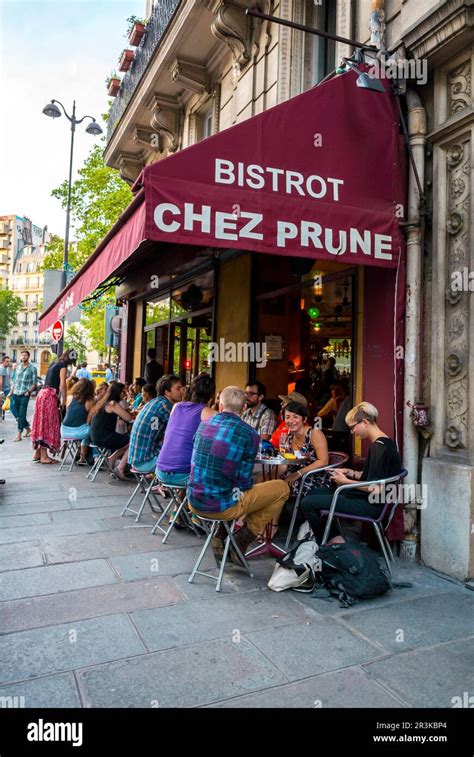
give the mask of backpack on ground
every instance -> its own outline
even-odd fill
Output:
[[[340,544],[324,545],[320,547],[317,555],[320,570],[316,574],[317,584],[312,596],[323,598],[329,594],[337,597],[341,607],[349,607],[360,599],[366,599],[385,594],[392,586],[391,582],[380,562],[375,552],[364,543],[355,543],[348,542]]]

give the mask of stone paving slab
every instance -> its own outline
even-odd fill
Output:
[[[350,608],[350,615],[372,609],[377,609],[387,606],[408,602],[422,597],[447,593],[460,594],[466,593],[463,585],[457,582],[453,583],[424,568],[412,565],[410,570],[404,569],[402,560],[396,560],[393,579],[394,582],[401,581],[410,582],[414,585],[409,588],[395,588],[384,595],[358,602]],[[308,594],[297,592],[293,592],[304,605],[317,610],[322,615],[340,617],[345,616],[348,612],[347,608],[341,608],[336,598],[326,600],[312,597]]]
[[[84,535],[57,537],[46,537],[41,543],[48,563],[57,563],[72,562],[83,559],[92,559],[102,557],[113,557],[117,555],[135,555],[141,552],[149,553],[153,549],[153,556],[168,550],[176,550],[176,544],[162,544],[160,538],[156,535],[152,535],[145,529],[126,529]]]
[[[60,523],[19,528],[20,527],[0,529],[0,544],[10,543],[35,540],[39,540],[53,536],[61,536],[84,533],[90,533],[108,530],[105,524],[99,520],[95,519],[91,519],[87,522],[81,522],[76,524],[64,523]]]
[[[0,552],[0,571],[7,571],[25,568],[40,566],[44,564],[43,556],[40,548],[38,542],[35,541],[31,542],[24,542],[20,544],[16,544],[2,545]]]
[[[7,516],[32,514],[39,513],[46,513],[54,511],[71,510],[71,504],[63,494],[61,499],[53,501],[47,501],[45,496],[41,495],[38,501],[17,502],[13,497],[10,504],[6,504],[4,500],[0,499],[0,525],[2,524],[3,518]]]
[[[49,516],[48,512],[33,513],[25,514],[3,514],[0,507],[0,526],[3,528],[9,528],[22,527],[36,525],[42,525],[51,523],[51,519]]]
[[[248,633],[246,635],[251,642],[290,679],[302,678],[374,660],[386,656],[385,652],[374,644],[356,635],[339,623],[331,619],[314,617],[314,619],[295,625]]]
[[[196,547],[184,547],[163,552],[154,551],[115,557],[111,558],[111,563],[124,580],[135,580],[150,577],[157,574],[162,575],[190,574],[198,556],[200,548],[198,544]],[[201,570],[205,571],[216,567],[216,563],[212,554],[207,553],[201,565]],[[236,567],[230,570],[240,570]]]
[[[356,613],[344,613],[341,617],[352,628],[379,643],[386,649],[396,653],[403,652],[416,647],[441,643],[470,635],[474,630],[474,596],[465,590],[463,593],[448,593],[425,597],[401,604],[385,606],[383,613],[379,608]]]
[[[267,628],[272,629],[279,626],[296,624],[314,618],[314,613],[294,603],[291,597],[277,597],[269,593],[255,592],[222,597],[218,596],[196,602],[188,602],[178,605],[137,611],[132,613],[131,617],[148,649],[152,651],[202,642],[221,638],[236,639],[250,631]],[[292,626],[297,633],[298,627]]]
[[[0,574],[0,597],[4,600],[10,600],[51,594],[117,582],[119,579],[105,559],[88,560],[68,565],[46,565],[41,567],[29,568]]]
[[[255,581],[242,572],[234,571],[228,571],[224,576],[220,593],[216,592],[216,582],[210,580],[203,577],[197,576],[195,581],[191,585],[188,581],[189,576],[185,574],[174,576],[170,579],[187,599],[194,601],[214,597],[218,595],[232,594],[236,592],[260,591],[260,587],[255,582]],[[217,577],[218,570],[216,568],[208,571]]]
[[[144,649],[135,629],[126,615],[116,614],[102,617],[19,632],[0,637],[1,658],[3,663],[0,669],[0,682],[16,682],[93,665],[118,659],[143,654]]]
[[[52,523],[68,523],[73,524],[90,523],[91,519],[101,520],[108,529],[112,528],[106,523],[111,511],[119,515],[124,506],[116,502],[115,505],[101,506],[85,509],[76,509],[57,511],[52,514]],[[124,519],[120,519],[123,525]]]
[[[0,607],[1,619],[1,627],[4,633],[8,633],[55,624],[96,617],[119,612],[127,613],[140,609],[174,604],[185,601],[184,597],[169,578],[159,577],[154,579],[134,582],[124,582],[76,590],[55,595],[50,595],[1,603]]]
[[[55,675],[0,687],[0,702],[3,697],[24,697],[22,704],[25,708],[78,708],[82,706],[73,673]]]
[[[474,692],[474,637],[464,640],[452,642],[393,656],[388,659],[364,665],[365,672],[372,678],[388,687],[397,695],[405,700],[411,707],[450,708],[454,706],[453,697],[463,697],[463,693],[467,692],[472,696]]]
[[[134,659],[121,661],[77,672],[77,679],[83,700],[88,707],[194,707],[286,682],[285,677],[253,646],[244,639],[239,644],[222,640],[150,654]]]
[[[268,708],[274,709],[281,708],[323,709],[330,708],[401,708],[407,706],[390,693],[381,685],[367,677],[359,667],[354,667],[309,678],[293,683],[271,688],[264,691],[246,695],[233,699],[228,699],[218,704],[208,705],[206,707],[227,708],[247,708],[251,709]]]

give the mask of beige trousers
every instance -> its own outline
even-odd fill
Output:
[[[190,508],[196,514],[210,519],[231,520],[243,518],[248,528],[256,535],[262,532],[265,526],[279,514],[290,493],[288,484],[284,481],[279,479],[256,484],[249,490],[245,491],[237,503],[221,513],[208,513]]]

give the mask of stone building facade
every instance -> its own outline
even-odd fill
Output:
[[[434,3],[430,0],[322,0],[265,0],[259,7],[265,13],[385,49],[393,59],[420,64],[409,68],[406,100],[410,137],[425,200],[421,209],[413,170],[408,178],[413,214],[406,224],[408,265],[407,310],[413,328],[407,330],[405,401],[429,405],[431,425],[421,433],[412,423],[408,406],[405,410],[405,464],[412,472],[412,480],[426,486],[419,517],[421,557],[426,564],[463,580],[474,574],[473,512],[474,508],[474,338],[474,272],[472,192],[472,156],[474,129],[472,78],[474,63],[474,7],[471,0],[450,0]],[[354,49],[343,41],[334,42],[265,20],[251,18],[242,11],[253,2],[217,0],[148,1],[146,11],[151,20],[145,37],[135,54],[135,63],[125,77],[111,110],[105,160],[132,184],[144,167],[310,88],[332,72]],[[281,141],[298,139],[298,123]]]

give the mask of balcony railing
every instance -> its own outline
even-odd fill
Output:
[[[124,75],[119,92],[114,101],[109,114],[107,134],[107,142],[109,142],[129,102],[141,79],[155,50],[159,44],[176,10],[180,4],[181,0],[160,0],[154,7],[140,44],[135,51],[135,56],[129,71]]]

